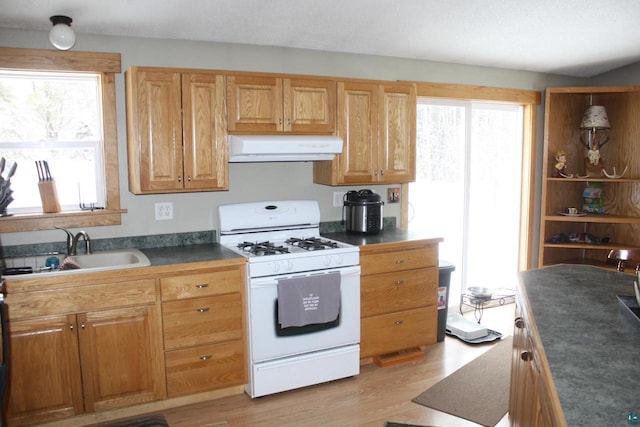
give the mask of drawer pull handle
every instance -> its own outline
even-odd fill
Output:
[[[400,260],[396,260],[396,264],[403,264],[404,262],[404,260],[402,259],[398,259]]]
[[[198,284],[200,285],[196,285],[195,287],[200,289],[205,288],[209,287],[208,286],[208,284]]]
[[[196,310],[199,312],[202,313],[208,312],[211,309],[207,308],[200,308]]]
[[[200,360],[207,361],[205,360],[210,360],[212,357],[212,355],[205,355],[200,357]]]
[[[396,320],[395,323],[397,325],[401,325],[405,322],[402,320]]]
[[[521,317],[517,317],[515,320],[515,326],[519,329],[525,328],[524,327],[524,319]]]
[[[397,285],[401,285],[404,284],[404,280],[398,280],[394,283]]]

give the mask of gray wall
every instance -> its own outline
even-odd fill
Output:
[[[92,238],[106,238],[208,230],[215,229],[218,204],[253,200],[311,198],[320,201],[322,221],[340,220],[342,209],[332,207],[332,195],[334,191],[345,191],[364,187],[331,187],[312,184],[312,164],[308,162],[261,164],[230,164],[230,191],[221,192],[133,196],[128,190],[127,171],[124,72],[130,66],[158,66],[288,73],[387,80],[402,80],[477,85],[542,91],[549,86],[589,85],[589,80],[549,74],[384,57],[344,54],[319,51],[234,44],[118,37],[101,37],[79,33],[75,51],[119,52],[122,56],[122,73],[116,78],[121,201],[122,208],[128,209],[120,226],[97,227],[87,229]],[[12,47],[52,49],[48,41],[48,33],[43,31],[26,31],[0,28],[0,46]],[[0,234],[0,242],[3,246],[58,241],[63,240],[63,232],[47,231]],[[155,202],[174,202],[174,220],[154,221],[154,206]],[[540,176],[543,132],[543,107],[539,108],[537,169]],[[400,216],[399,204],[385,206],[385,216]],[[387,186],[365,186],[385,195]],[[536,192],[539,196],[539,183]]]
[[[614,70],[591,79],[591,84],[598,86],[610,85],[614,86],[618,85],[627,86],[631,86],[640,85],[640,63],[636,63],[631,65]]]

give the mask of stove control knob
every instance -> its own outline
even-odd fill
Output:
[[[343,264],[344,260],[344,257],[341,255],[337,255],[336,258],[337,262],[336,260],[337,265],[339,265]]]
[[[294,266],[292,261],[290,260],[288,260],[287,263],[287,271],[292,271]]]
[[[331,256],[325,256],[323,260],[323,262],[325,266],[329,266],[331,263]]]
[[[272,263],[272,269],[274,273],[278,272],[279,270],[279,264],[277,262],[273,262],[275,263]]]

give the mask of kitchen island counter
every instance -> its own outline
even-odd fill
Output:
[[[625,425],[629,411],[640,411],[640,382],[637,377],[640,370],[640,358],[637,353],[640,346],[640,321],[629,317],[627,310],[619,305],[617,295],[633,296],[633,276],[627,274],[584,265],[558,265],[520,273],[520,296],[529,309],[531,317],[528,327],[540,340],[538,361],[546,359],[568,426],[587,426]]]

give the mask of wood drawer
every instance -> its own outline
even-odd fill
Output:
[[[121,282],[79,286],[60,289],[10,294],[4,299],[10,307],[9,311],[11,320],[68,313],[86,312],[119,307],[156,303],[156,288],[154,279],[142,279]]]
[[[165,349],[174,349],[182,347],[200,345],[204,343],[213,343],[241,339],[243,328],[243,312],[241,296],[239,293],[167,302],[162,304],[163,322],[163,329],[165,344]]]
[[[436,304],[437,300],[438,280],[438,270],[432,267],[367,276],[361,278],[361,317],[365,317],[394,312]]]
[[[360,357],[364,358],[386,354],[406,349],[435,343],[437,338],[437,310],[435,306],[421,308],[365,318],[361,319],[361,330]]]
[[[438,267],[438,245],[429,245],[420,248],[404,250],[390,251],[385,251],[368,254],[361,254],[360,260],[362,276],[412,269],[431,267]]]
[[[242,266],[234,266],[236,267],[226,269],[198,274],[193,274],[160,278],[161,287],[162,301],[166,301],[198,297],[216,295],[236,292],[240,292],[244,284],[244,278],[242,272]]]
[[[190,394],[232,386],[245,384],[247,381],[245,368],[244,347],[242,341],[233,341],[221,344],[209,345],[165,352],[168,397],[172,397]]]

